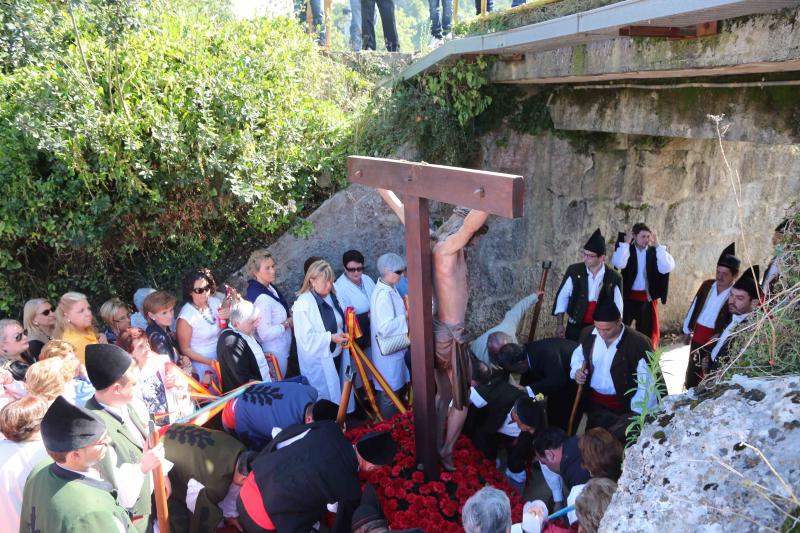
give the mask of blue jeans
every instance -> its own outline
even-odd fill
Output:
[[[450,32],[453,10],[453,0],[428,0],[431,25],[431,35],[435,38],[439,39]],[[441,3],[441,15],[439,7]]]
[[[317,41],[319,45],[324,45],[325,41],[325,35],[324,16],[322,6],[322,0],[295,0],[295,10],[298,11],[300,22],[307,28],[307,9],[306,5],[310,3],[311,7],[314,32],[318,34],[318,39]]]
[[[526,0],[512,0],[512,1],[511,7],[515,7],[526,4]]]
[[[350,0],[351,19],[349,28],[351,48],[354,51],[360,51],[362,46],[361,12],[361,0]]]
[[[492,12],[494,9],[494,4],[493,0],[487,0],[487,12]],[[475,0],[476,12],[476,14],[480,15],[481,13],[481,0]]]

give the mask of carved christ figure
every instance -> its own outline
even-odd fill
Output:
[[[465,317],[469,294],[468,273],[464,249],[481,231],[488,217],[487,212],[457,208],[452,216],[437,230],[432,242],[432,262],[434,299],[435,303],[434,314],[435,361],[437,442],[441,463],[446,470],[453,471],[455,467],[452,457],[453,449],[466,419],[471,375],[471,365],[465,327]],[[393,192],[378,188],[381,197],[405,225],[403,204]],[[445,436],[445,421],[447,432]]]

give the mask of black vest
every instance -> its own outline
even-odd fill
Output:
[[[610,368],[610,372],[618,401],[627,411],[631,411],[631,401],[637,387],[637,367],[640,360],[646,358],[646,352],[654,350],[650,340],[647,336],[625,326]],[[592,334],[593,328],[588,326],[582,331],[580,344],[585,358],[592,352],[596,335]],[[587,385],[591,380],[593,365],[590,369],[590,375],[587,379]],[[664,378],[659,373],[660,381]]]
[[[650,245],[646,251],[646,260],[645,273],[647,280],[647,285],[648,291],[652,300],[661,299],[662,303],[666,305],[668,292],[669,278],[669,273],[663,274],[659,272],[657,266],[656,249]],[[638,257],[635,244],[629,244],[631,252],[626,267],[621,271],[623,282],[623,297],[627,299],[637,275],[638,267]]]
[[[709,293],[715,281],[714,279],[706,280],[702,283],[695,296],[695,304],[688,326],[689,330],[693,332],[698,319],[701,313]],[[728,307],[724,302],[716,318],[714,326],[714,332],[718,335],[723,331],[731,319],[731,314]]]
[[[580,324],[588,306],[588,276],[585,263],[576,263],[569,266],[566,271],[559,288],[556,294],[560,293],[567,279],[572,279],[573,290],[566,311],[567,315],[575,322]],[[598,297],[599,301],[600,295],[604,294],[613,300],[614,296],[614,287],[618,287],[622,291],[622,278],[619,273],[608,265],[605,265],[605,272]],[[555,315],[555,308],[556,302],[554,302],[552,314]]]

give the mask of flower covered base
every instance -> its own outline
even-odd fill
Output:
[[[417,527],[431,533],[462,532],[461,521],[461,509],[468,498],[487,484],[507,493],[511,501],[513,522],[520,522],[523,502],[520,497],[493,462],[486,459],[474,447],[469,439],[463,436],[458,439],[454,452],[455,472],[441,471],[439,481],[427,480],[423,472],[416,469],[414,423],[413,413],[409,412],[375,425],[348,431],[347,436],[353,443],[364,434],[373,431],[390,430],[398,448],[392,464],[370,473],[361,475],[362,481],[371,483],[376,489],[385,515],[392,531]]]

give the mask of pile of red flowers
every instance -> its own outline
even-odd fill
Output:
[[[487,484],[506,492],[511,500],[513,522],[520,522],[523,503],[518,493],[508,484],[503,473],[497,469],[495,463],[484,458],[466,437],[461,436],[457,442],[454,453],[455,472],[442,471],[439,480],[427,480],[423,472],[416,469],[414,423],[413,415],[410,411],[376,425],[352,430],[347,433],[348,438],[353,442],[369,431],[390,430],[397,445],[397,451],[392,464],[362,476],[362,481],[371,483],[376,489],[381,501],[382,508],[391,529],[405,529],[418,527],[430,533],[464,532],[461,526],[461,509],[468,498]]]

